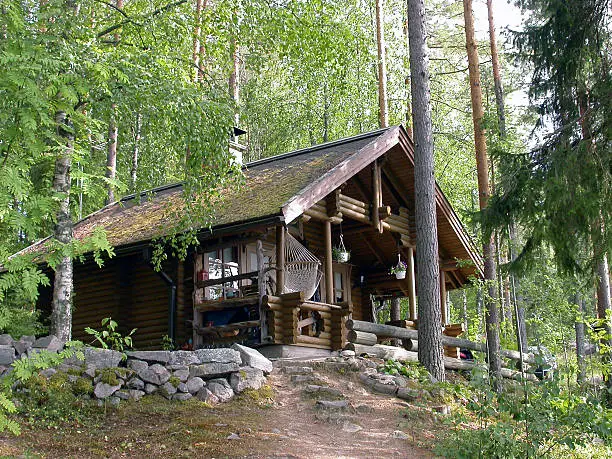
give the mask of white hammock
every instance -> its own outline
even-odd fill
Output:
[[[285,238],[285,245],[284,249],[285,255],[285,279],[283,289],[283,293],[297,292],[302,291],[306,300],[313,297],[318,287],[323,274],[319,268],[321,264],[320,260],[295,239],[288,231]]]

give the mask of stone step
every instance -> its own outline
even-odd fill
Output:
[[[313,372],[313,368],[308,366],[287,366],[282,369],[283,373],[287,374],[288,375],[301,375],[312,374]]]
[[[348,400],[317,400],[315,406],[318,410],[339,411],[348,411],[350,407]]]
[[[332,388],[330,387],[310,384],[305,387],[304,392],[309,394],[318,395],[324,395],[337,397],[344,398],[344,394],[338,389]]]
[[[291,376],[291,382],[296,383],[314,383],[318,381],[316,377],[314,375],[294,374],[292,375]]]

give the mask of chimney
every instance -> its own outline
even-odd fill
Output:
[[[247,132],[237,127],[233,127],[233,134],[230,139],[229,146],[229,152],[231,156],[230,162],[231,161],[239,166],[243,166],[243,155],[246,151],[247,147],[239,142],[238,139],[239,136],[246,134]]]

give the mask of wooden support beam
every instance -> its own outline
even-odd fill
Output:
[[[276,295],[279,295],[283,294],[285,281],[285,229],[282,225],[276,226]]]
[[[407,247],[409,248],[405,251],[405,255],[407,260],[407,277],[408,289],[409,311],[409,319],[414,321],[417,317],[417,307],[416,296],[415,275],[414,250],[412,247]]]
[[[260,332],[260,341],[263,343],[268,341],[268,331],[265,305],[263,299],[266,294],[266,282],[265,261],[263,249],[263,244],[261,239],[258,239],[256,243],[257,268],[258,274],[259,304]]]
[[[446,283],[445,272],[440,269],[440,286],[441,312],[442,326],[444,326],[448,323],[447,310],[447,298]]]
[[[331,222],[327,220],[324,224],[324,233],[325,255],[324,271],[325,279],[326,302],[333,305],[334,295],[333,280],[332,257],[332,239]]]
[[[381,223],[379,212],[379,209],[382,205],[382,195],[381,176],[380,167],[377,160],[372,163],[372,210],[371,214],[372,218],[372,224],[381,234],[383,230]]]
[[[341,191],[340,189],[336,189],[325,198],[326,206],[326,213],[328,217],[339,217],[341,212],[340,207],[340,197]]]

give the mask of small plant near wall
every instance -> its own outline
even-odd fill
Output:
[[[132,329],[128,335],[124,336],[117,331],[118,323],[109,317],[102,319],[101,324],[105,328],[99,331],[88,327],[84,331],[95,338],[92,343],[97,342],[105,349],[111,349],[117,351],[122,352],[126,349],[132,348],[133,344],[132,336],[136,331],[138,329]]]
[[[162,337],[161,342],[161,346],[163,350],[168,351],[172,351],[176,348],[175,347],[173,340],[167,334]]]

